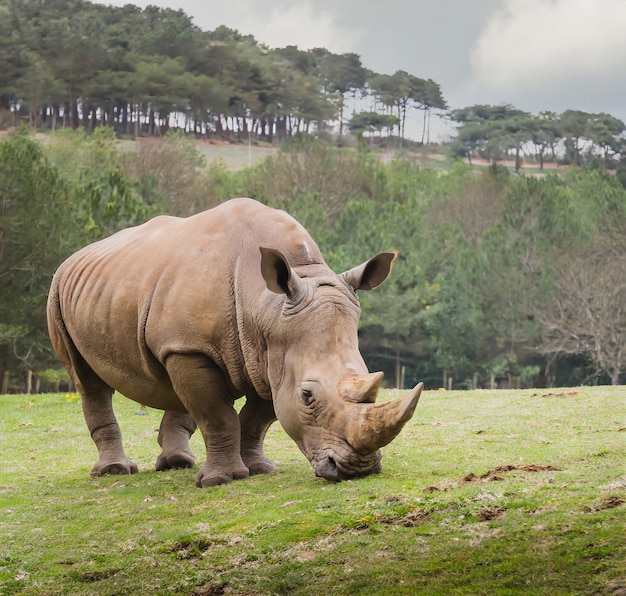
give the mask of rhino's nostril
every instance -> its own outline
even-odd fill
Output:
[[[316,475],[325,479],[332,482],[337,482],[342,479],[342,475],[338,468],[334,459],[329,456],[320,462],[316,470]]]

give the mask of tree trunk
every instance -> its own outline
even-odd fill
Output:
[[[139,128],[140,108],[140,104],[136,104],[133,108],[134,116],[135,119],[134,124],[134,137],[137,138],[139,137]]]
[[[6,394],[9,392],[8,391],[10,372],[9,370],[5,370],[3,373],[2,378],[2,384],[0,390],[0,394]]]
[[[615,386],[620,384],[619,383],[620,371],[617,369],[613,369],[611,372],[611,385]]]
[[[344,108],[343,95],[340,106],[339,131],[339,140],[340,142],[342,138],[343,128],[343,112]]]
[[[154,136],[156,135],[156,131],[155,112],[151,105],[150,109],[150,113],[148,127],[148,136]]]
[[[122,107],[121,122],[120,121],[121,129],[125,134],[129,134],[130,130],[129,131],[128,104],[124,104]]]
[[[78,129],[80,123],[79,120],[78,103],[78,99],[76,98],[72,100],[70,111],[70,124],[71,128],[75,130]]]
[[[401,370],[400,353],[398,348],[396,351],[395,374],[395,381],[396,389],[401,389]]]

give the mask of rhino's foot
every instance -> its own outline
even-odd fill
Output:
[[[194,455],[188,451],[180,451],[167,454],[161,453],[157,459],[155,467],[156,471],[162,471],[172,469],[185,469],[193,467],[196,462]]]
[[[94,465],[90,474],[93,479],[107,474],[116,475],[122,475],[138,473],[138,467],[135,463],[125,457],[123,460],[102,462],[100,461]]]
[[[272,473],[275,469],[275,467],[270,460],[265,459],[261,461],[251,462],[250,463],[246,462],[246,464],[248,467],[250,475],[267,474]]]
[[[208,470],[203,467],[196,475],[196,486],[200,488],[214,486],[231,482],[233,480],[247,478],[250,474],[249,470],[245,467],[236,469],[230,472],[213,468]]]

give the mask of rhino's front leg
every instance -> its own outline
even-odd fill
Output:
[[[196,475],[196,485],[202,487],[218,485],[249,476],[249,470],[243,463],[240,453],[240,425],[238,416],[233,406],[233,398],[223,374],[207,356],[199,354],[174,354],[167,357],[166,368],[175,391],[183,404],[195,421],[203,436],[206,447],[207,458],[205,463]]]
[[[246,397],[246,402],[239,415],[241,427],[241,454],[244,462],[251,474],[266,474],[271,472],[276,468],[264,454],[263,443],[268,428],[276,419],[272,400],[264,400],[254,394]]]
[[[160,427],[158,437],[158,443],[162,447],[162,451],[157,460],[155,468],[159,471],[170,469],[189,468],[195,466],[195,457],[192,452],[189,445],[189,440],[191,436],[196,429],[196,424],[189,412],[166,411],[163,416]]]

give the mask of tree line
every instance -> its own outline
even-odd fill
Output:
[[[452,156],[466,157],[471,164],[472,156],[481,156],[495,163],[511,157],[515,158],[515,170],[519,171],[523,155],[534,160],[542,170],[546,160],[580,167],[593,161],[607,169],[621,167],[626,163],[626,127],[620,119],[605,113],[590,113],[579,110],[569,109],[560,114],[548,111],[533,115],[509,105],[476,105],[451,111],[450,118],[459,125],[458,134],[451,146]]]
[[[409,108],[414,107],[426,114],[447,108],[438,84],[401,71],[389,75],[376,73],[364,67],[356,53],[335,54],[321,47],[306,52],[294,46],[270,48],[249,35],[221,26],[212,31],[201,31],[183,11],[149,6],[143,10],[129,3],[122,7],[106,6],[81,0],[9,0],[0,6],[0,59],[5,66],[0,73],[0,102],[12,115],[13,125],[19,116],[35,127],[85,127],[88,131],[102,125],[113,127],[118,134],[161,136],[172,126],[203,136],[241,137],[272,141],[307,132],[324,133],[333,121],[339,120],[341,137],[347,98],[367,96],[377,112],[388,115],[387,126],[402,137]]]
[[[399,250],[392,276],[377,291],[361,295],[360,345],[370,369],[385,371],[387,380],[399,386],[424,379],[429,387],[501,386],[506,385],[542,386],[623,382],[626,363],[626,191],[617,177],[594,165],[538,176],[515,175],[498,165],[479,171],[463,161],[452,162],[448,170],[419,167],[401,156],[386,164],[366,148],[348,152],[306,137],[285,143],[280,151],[255,166],[231,173],[222,162],[207,164],[194,145],[181,134],[169,134],[161,141],[139,143],[136,151],[121,150],[112,129],[103,127],[88,135],[83,129],[58,131],[41,144],[23,128],[0,141],[0,374],[5,390],[27,390],[31,373],[49,382],[63,378],[47,337],[45,306],[51,276],[63,259],[83,245],[160,213],[187,216],[236,196],[248,196],[292,213],[311,232],[334,271],[345,270],[383,250]]]
[[[112,127],[119,136],[162,136],[173,127],[198,137],[276,143],[299,134],[311,134],[343,144],[346,131],[362,140],[404,143],[407,118],[417,110],[422,144],[429,142],[431,115],[448,118],[459,127],[449,147],[453,157],[483,157],[495,163],[514,156],[518,170],[523,158],[535,160],[542,169],[545,161],[559,161],[580,167],[594,160],[605,168],[624,167],[625,124],[613,115],[569,109],[560,114],[544,111],[534,115],[511,106],[476,105],[450,111],[438,83],[400,70],[390,75],[367,70],[357,53],[335,54],[322,47],[304,51],[294,46],[271,48],[251,36],[223,26],[203,32],[184,11],[152,6],[142,9],[129,3],[122,7],[100,5],[83,0],[6,0],[0,8],[0,129],[23,122],[40,129]]]

